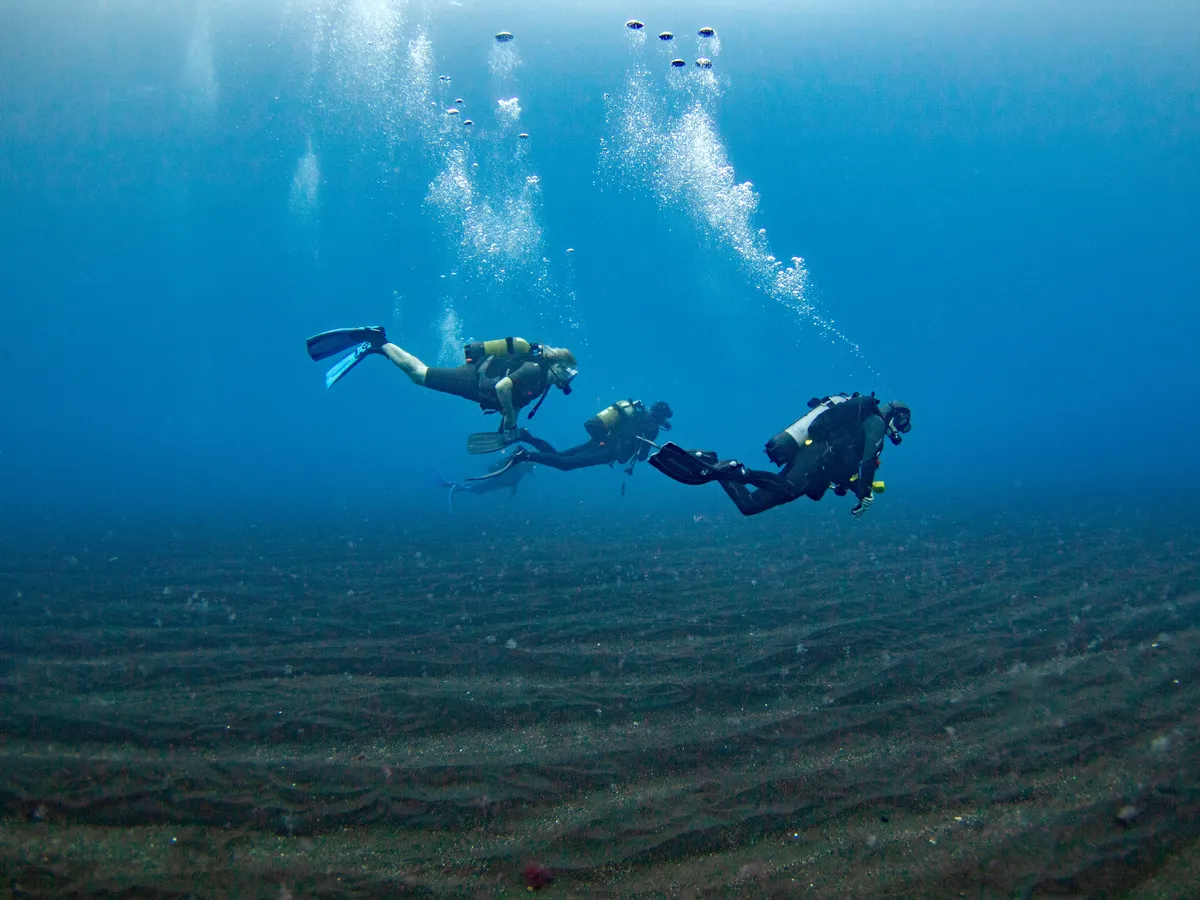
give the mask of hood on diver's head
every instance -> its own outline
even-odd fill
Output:
[[[899,445],[902,440],[901,435],[908,433],[911,428],[911,409],[902,401],[894,400],[880,407],[880,412],[887,424],[887,434],[894,445]]]
[[[885,420],[901,433],[907,433],[911,428],[911,409],[903,401],[894,400],[884,405],[881,411]]]
[[[542,345],[541,349],[542,357],[552,362],[559,363],[564,363],[571,367],[577,367],[577,360],[574,354],[568,349]]]
[[[668,421],[673,415],[673,411],[669,405],[664,401],[657,401],[650,407],[650,416],[662,430],[672,430],[672,426]]]

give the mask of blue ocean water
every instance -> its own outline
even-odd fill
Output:
[[[430,362],[452,358],[464,340],[516,335],[573,348],[581,360],[575,394],[550,396],[532,428],[558,445],[585,440],[581,422],[616,398],[666,399],[676,410],[674,440],[766,466],[761,444],[804,411],[807,398],[850,389],[905,399],[914,410],[912,435],[883,458],[889,493],[872,514],[891,518],[958,502],[1051,505],[1126,499],[1148,506],[1189,497],[1200,273],[1200,49],[1193,3],[764,3],[574,4],[384,0],[147,3],[121,0],[53,4],[9,1],[0,9],[0,374],[0,518],[17,531],[42,525],[448,515],[431,471],[458,478],[483,470],[462,448],[465,433],[495,427],[468,403],[417,389],[381,360],[369,360],[328,392],[303,340],[326,328],[381,323],[396,342]],[[629,479],[612,470],[541,474],[522,487],[522,507],[619,516],[664,509],[684,516],[733,512],[717,488],[684,489],[644,467]],[[773,512],[781,518],[847,513],[829,499]],[[473,498],[481,515],[506,510],[491,498]]]
[[[1200,13],[1195,2],[991,3],[980,0],[561,3],[491,0],[0,0],[0,881],[15,896],[300,897],[568,895],[648,897],[1192,897],[1200,832],[1200,544],[1192,476],[1200,314]],[[327,329],[374,324],[432,366],[457,364],[466,341],[515,335],[574,350],[580,369],[571,397],[553,391],[528,428],[561,448],[585,440],[584,421],[619,398],[670,402],[676,442],[770,469],[762,445],[826,393],[870,390],[912,406],[913,431],[883,452],[883,491],[864,520],[832,493],[743,519],[716,485],[683,487],[650,468],[537,471],[511,491],[447,496],[447,486],[497,461],[465,453],[465,436],[497,427],[471,403],[416,387],[383,359],[370,358],[329,390],[304,340]]]

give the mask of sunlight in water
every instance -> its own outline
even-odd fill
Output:
[[[514,75],[522,64],[516,42],[493,42],[486,58],[491,98],[462,98],[451,72],[440,72],[428,27],[429,11],[400,0],[292,0],[289,14],[305,32],[313,53],[309,81],[313,103],[326,110],[327,126],[339,128],[341,119],[374,133],[380,141],[358,141],[365,153],[379,146],[381,172],[408,178],[415,161],[435,172],[427,187],[426,207],[445,235],[454,293],[485,293],[497,285],[506,285],[508,310],[513,316],[557,326],[576,324],[573,292],[559,289],[552,275],[539,219],[541,180],[531,166],[532,139],[521,130],[522,109]],[[289,201],[295,212],[305,206],[307,169],[299,168]],[[332,83],[333,93],[318,86]]]
[[[438,323],[438,327],[440,338],[438,361],[442,366],[456,366],[462,363],[463,347],[465,343],[462,322],[450,301],[448,300]]]
[[[314,150],[311,137],[308,137],[306,151],[299,159],[296,166],[289,194],[289,207],[294,216],[303,220],[310,221],[315,219],[319,211],[320,168],[318,158]]]
[[[184,64],[184,83],[187,95],[195,106],[205,113],[212,113],[218,101],[220,90],[216,74],[213,52],[210,17],[207,8],[202,8],[199,14],[196,27],[189,41]]]

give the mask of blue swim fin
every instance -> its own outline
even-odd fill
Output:
[[[307,339],[307,350],[312,360],[319,361],[353,348],[363,342],[367,342],[376,347],[382,346],[387,339],[383,326],[371,326],[330,330]]]
[[[511,455],[503,464],[483,475],[471,477],[464,479],[464,483],[473,483],[488,480],[500,476],[504,474],[515,465],[528,460],[522,451],[519,450]]]
[[[462,489],[461,484],[447,480],[435,470],[433,478],[434,483],[443,488],[449,489],[447,498],[448,504],[448,512],[453,514],[453,497],[456,491]]]
[[[370,342],[364,341],[355,348],[351,353],[344,357],[326,372],[325,381],[327,389],[332,387],[335,383],[343,377],[365,357],[373,352],[373,348]]]

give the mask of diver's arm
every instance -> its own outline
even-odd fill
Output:
[[[864,437],[864,447],[862,459],[860,463],[858,477],[853,486],[855,494],[860,500],[872,492],[872,486],[879,463],[879,455],[882,450],[887,427],[885,422],[879,416],[872,416],[863,423]]]
[[[495,390],[503,416],[501,430],[508,431],[516,428],[516,412],[513,406],[512,394],[513,390],[513,383],[511,377],[505,376],[496,383]]]
[[[645,461],[655,448],[655,442],[658,437],[660,430],[656,424],[651,423],[650,425],[642,429],[634,439],[638,447],[635,457],[635,461]]]

